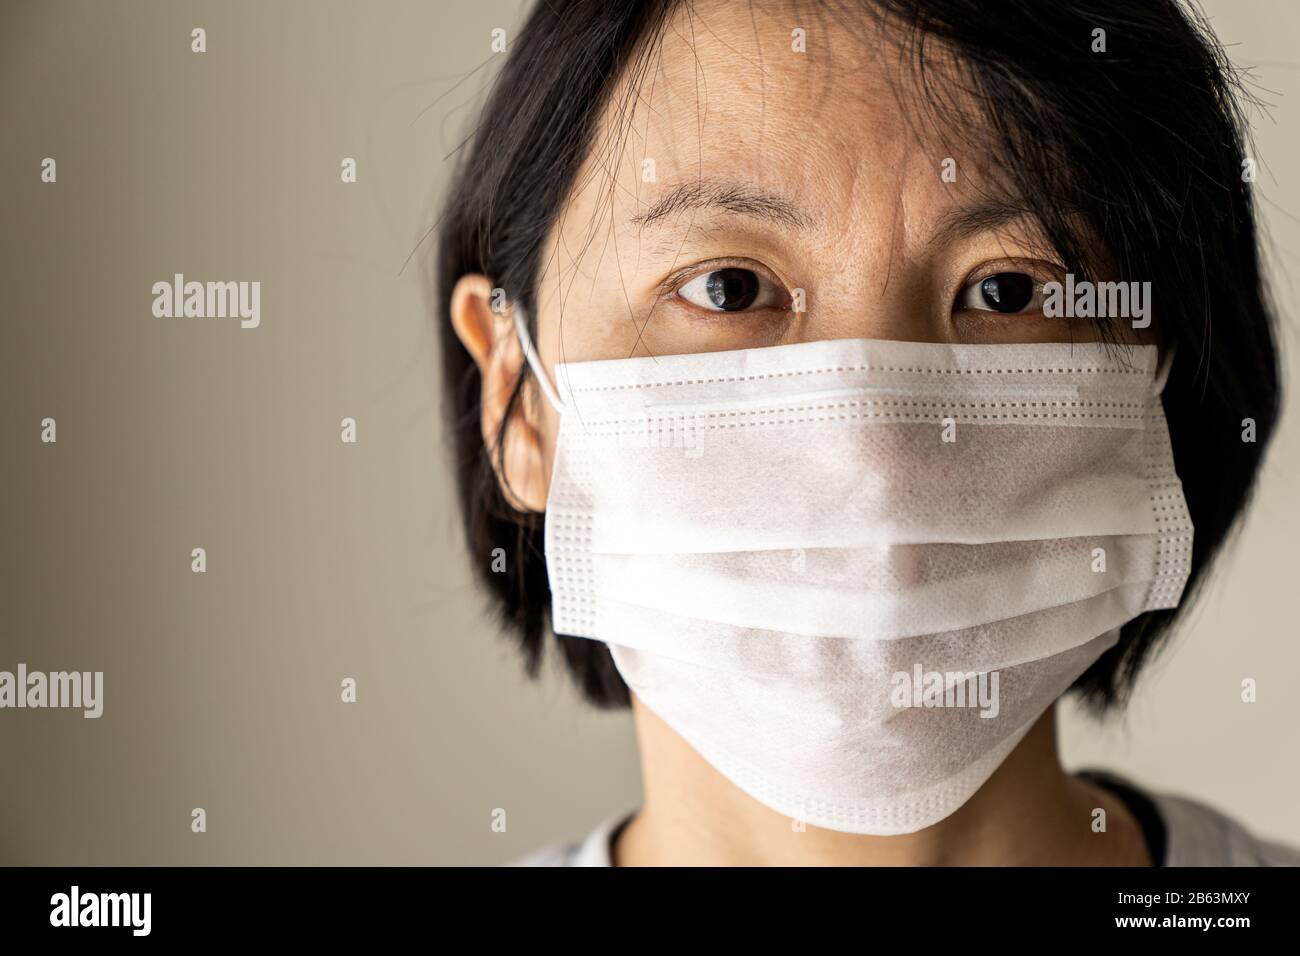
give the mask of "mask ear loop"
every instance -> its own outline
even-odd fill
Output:
[[[1158,395],[1163,392],[1169,376],[1174,356],[1177,350],[1177,344],[1171,341],[1165,349],[1158,366],[1153,383],[1154,392]]]
[[[526,316],[522,306],[515,304],[514,309],[514,321],[517,334],[525,359],[538,381],[539,385],[550,404],[562,416],[565,412],[565,406],[549,379],[534,346],[527,327]]]

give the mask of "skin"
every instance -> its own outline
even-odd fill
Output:
[[[1040,283],[1062,279],[1064,269],[1031,220],[1000,194],[994,163],[965,137],[926,121],[925,101],[894,48],[865,18],[851,30],[781,4],[748,6],[706,0],[678,10],[635,90],[625,77],[612,99],[586,164],[547,242],[538,297],[536,348],[554,382],[554,363],[751,348],[840,337],[972,343],[1080,341],[1098,337],[1090,323],[1045,318],[1037,307],[1013,316],[970,308],[981,279],[996,273],[1022,272]],[[887,837],[859,836],[808,826],[805,832],[737,789],[634,697],[633,708],[643,767],[644,805],[615,842],[615,864],[1151,865],[1137,822],[1118,799],[1064,772],[1059,760],[1053,709],[1049,709],[982,789],[953,815],[919,833]],[[510,313],[493,311],[491,279],[468,274],[454,288],[451,311],[455,329],[481,370],[484,442],[494,444],[523,362]],[[515,508],[544,512],[560,418],[531,383],[509,426],[499,480]],[[760,279],[760,298],[744,312],[710,311],[699,278],[722,268],[748,269]],[[791,30],[807,30],[807,53],[791,52]],[[1094,809],[1106,810],[1107,832],[1092,832]],[[956,159],[956,182],[941,179],[944,158]],[[790,309],[796,288],[804,290],[805,310]],[[1123,322],[1117,337],[1135,339]]]

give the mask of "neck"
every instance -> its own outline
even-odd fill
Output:
[[[613,849],[615,865],[1151,865],[1139,825],[1121,800],[1063,771],[1058,758],[1054,709],[1049,709],[978,792],[951,816],[919,832],[895,836],[863,836],[814,827],[795,828],[790,819],[755,801],[716,771],[655,715],[634,699],[634,714],[641,751],[644,805],[620,834]],[[1098,808],[1105,810],[1106,832],[1094,831]]]

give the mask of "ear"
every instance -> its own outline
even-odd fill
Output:
[[[514,410],[498,455],[497,444],[508,403],[524,366],[523,353],[515,331],[512,310],[505,308],[504,295],[482,274],[467,274],[458,280],[451,295],[450,316],[455,332],[478,366],[481,380],[480,421],[484,445],[506,500],[518,510],[540,512],[545,510],[549,479],[541,433],[536,423],[540,422],[534,390],[526,388]]]

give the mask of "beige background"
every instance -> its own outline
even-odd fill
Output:
[[[0,303],[0,420],[5,448],[0,560],[0,668],[104,670],[106,714],[95,722],[74,711],[0,711],[0,863],[495,863],[584,830],[639,800],[635,746],[627,716],[588,712],[553,668],[541,684],[526,683],[508,645],[488,627],[462,553],[436,409],[435,348],[426,293],[434,202],[495,66],[489,31],[521,22],[521,3],[390,1],[365,3],[4,3],[0,8]],[[1124,720],[1102,729],[1070,716],[1064,733],[1070,763],[1117,767],[1149,785],[1192,793],[1237,814],[1261,832],[1300,843],[1299,648],[1295,609],[1300,423],[1287,415],[1250,522],[1220,575]],[[1271,115],[1257,115],[1261,210],[1273,244],[1270,260],[1283,313],[1295,315],[1299,247],[1300,7],[1286,1],[1218,2],[1206,5],[1237,63],[1250,66]],[[151,318],[151,284],[177,273],[202,280],[261,280],[262,325]],[[350,675],[360,684],[357,705],[339,703],[339,681]],[[359,420],[358,445],[339,442],[343,416]],[[39,443],[39,420],[57,418],[58,444]],[[358,184],[338,181],[343,156],[359,160]],[[1240,680],[1259,680],[1259,703],[1239,703]],[[207,548],[209,572],[190,573],[191,548]],[[58,160],[58,184],[39,182],[43,157]],[[190,53],[192,27],[207,28],[208,53]],[[191,808],[207,809],[208,833],[190,833]],[[1284,330],[1291,381],[1297,379],[1293,329]],[[507,810],[507,833],[491,832],[493,809]]]

